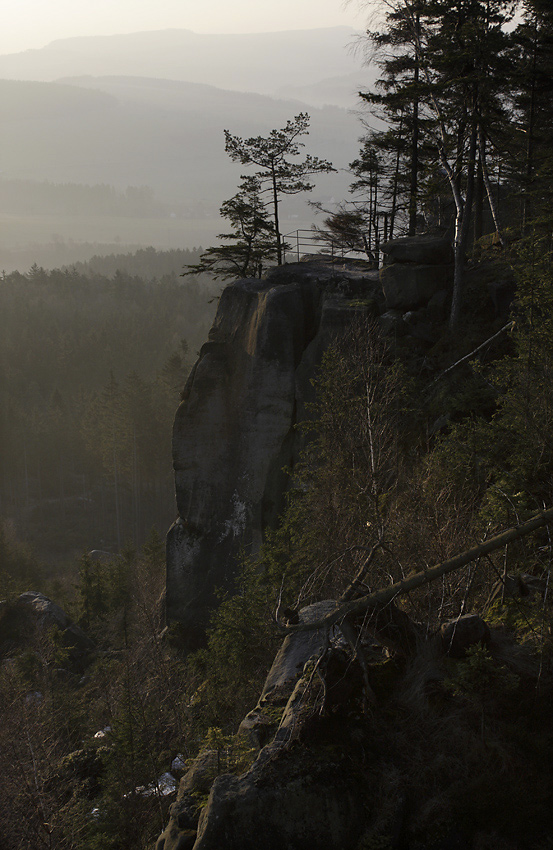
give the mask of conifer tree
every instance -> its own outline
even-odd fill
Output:
[[[269,220],[265,202],[261,194],[261,183],[257,176],[242,177],[238,192],[231,198],[225,201],[220,208],[220,215],[229,221],[232,227],[231,232],[219,234],[218,238],[226,241],[223,245],[208,248],[201,256],[199,263],[185,267],[184,275],[206,273],[222,279],[241,277],[260,277],[265,264],[274,260],[277,255],[273,223]]]
[[[283,249],[279,218],[279,205],[281,196],[306,192],[312,189],[313,185],[308,178],[316,173],[327,173],[335,170],[330,162],[308,154],[302,161],[293,161],[300,153],[300,149],[305,146],[298,138],[308,134],[310,120],[308,113],[300,113],[289,121],[284,128],[271,131],[268,137],[253,137],[246,139],[236,136],[225,130],[225,149],[233,161],[237,161],[244,165],[253,165],[259,168],[255,175],[260,191],[266,192],[270,199],[267,203],[272,209],[274,228],[274,240],[278,265],[283,263]]]
[[[521,197],[522,233],[527,232],[531,221],[550,207],[553,175],[553,158],[550,141],[553,131],[553,93],[551,82],[553,71],[553,9],[547,0],[525,0],[523,18],[513,34],[514,46],[514,84],[512,94],[512,108],[515,119],[511,128],[512,140],[510,170],[511,178]]]
[[[455,262],[454,287],[449,328],[454,329],[459,322],[462,300],[464,263],[474,199],[475,179],[478,160],[496,230],[500,231],[487,163],[487,143],[503,117],[501,71],[508,44],[505,26],[509,19],[509,3],[505,0],[396,0],[387,0],[387,31],[383,34],[368,34],[375,44],[408,47],[405,51],[396,51],[399,57],[384,61],[383,66],[391,78],[396,65],[408,74],[406,80],[400,77],[400,85],[388,81],[389,93],[384,97],[369,95],[367,100],[381,103],[392,112],[396,102],[411,114],[411,155],[410,226],[416,205],[416,175],[419,169],[420,135],[423,128],[430,148],[434,153],[434,172],[447,180],[455,208],[454,242]]]
[[[395,216],[399,174],[399,163],[403,160],[408,178],[404,191],[407,195],[408,225],[408,235],[415,235],[418,205],[421,132],[421,118],[419,106],[421,93],[421,58],[420,54],[421,14],[426,5],[426,0],[414,0],[407,15],[403,3],[387,4],[386,27],[383,31],[368,31],[367,36],[370,47],[383,74],[377,82],[378,91],[360,93],[361,98],[372,106],[388,125],[387,131],[370,131],[369,138],[373,144],[389,148],[391,143],[396,152],[392,194],[393,199],[391,216]]]

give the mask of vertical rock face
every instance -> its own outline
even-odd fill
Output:
[[[368,296],[379,286],[376,272],[341,272],[323,264],[302,263],[276,270],[267,280],[239,280],[224,289],[214,324],[188,381],[174,424],[173,451],[178,517],[167,536],[167,620],[180,622],[192,645],[201,640],[218,588],[231,587],[240,551],[255,553],[260,547],[264,527],[274,522],[281,509],[286,480],[282,468],[291,465],[298,450],[294,427],[305,415],[305,406],[312,394],[311,380],[329,339],[368,307],[359,302],[359,291]]]

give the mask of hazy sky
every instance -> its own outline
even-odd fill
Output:
[[[0,33],[0,54],[11,53],[41,47],[55,39],[73,36],[122,33],[171,28],[186,28],[197,32],[224,33],[259,32],[344,25],[362,28],[367,15],[359,12],[358,0],[345,3],[341,0],[2,0],[5,4]]]

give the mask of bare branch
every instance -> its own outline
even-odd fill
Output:
[[[515,321],[510,321],[491,337],[486,340],[468,354],[457,361],[441,373],[428,385],[427,389],[431,387],[444,377],[447,374],[459,365],[471,358],[503,333],[513,328],[515,324]]]
[[[383,541],[381,537],[371,549],[367,557],[361,566],[354,578],[339,598],[339,603],[342,603],[351,600],[362,583],[375,556],[379,548],[383,547]]]
[[[492,552],[521,537],[525,536],[546,525],[553,519],[553,507],[536,515],[521,525],[511,528],[468,550],[433,567],[410,576],[384,589],[360,598],[337,605],[336,609],[317,621],[288,626],[282,631],[287,634],[302,631],[309,631],[323,628],[327,629],[339,622],[346,616],[359,614],[371,609],[379,609],[397,597],[434,581],[442,576],[459,569],[471,562]]]

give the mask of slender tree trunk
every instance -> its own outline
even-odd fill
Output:
[[[280,234],[278,210],[278,196],[276,176],[274,165],[271,173],[272,181],[273,204],[274,214],[275,234],[277,246],[277,264],[282,265],[283,260],[282,251],[281,234]]]
[[[534,24],[534,35],[532,47],[532,63],[530,97],[530,108],[526,131],[527,144],[526,149],[526,160],[525,179],[523,199],[522,224],[522,234],[526,232],[528,219],[530,216],[530,203],[529,192],[532,181],[534,169],[534,139],[535,123],[536,101],[536,75],[538,44],[537,22],[535,19]]]
[[[464,253],[461,235],[463,216],[463,205],[457,208],[455,227],[454,250],[454,277],[452,299],[449,323],[449,328],[451,332],[455,330],[458,324],[461,312],[464,280]]]
[[[378,171],[375,166],[373,181],[374,183],[373,206],[374,232],[375,234],[375,256],[378,263],[378,261],[380,242],[380,234],[378,222]]]
[[[475,185],[474,216],[473,243],[475,243],[483,236],[483,195],[484,189],[482,169],[480,160],[479,159],[477,166]]]
[[[458,324],[461,314],[464,284],[464,268],[474,190],[474,179],[477,138],[477,127],[475,122],[472,128],[468,155],[466,197],[463,201],[456,174],[451,176],[450,181],[456,204],[456,215],[454,249],[454,281],[452,301],[449,324],[450,331],[454,331]]]
[[[473,210],[477,146],[477,137],[478,131],[475,123],[472,128],[469,147],[466,170],[466,192],[462,228],[461,235],[463,252],[465,253],[468,246],[471,218]]]
[[[486,142],[481,124],[478,129],[478,139],[480,155],[480,160],[483,179],[496,232],[502,247],[506,248],[506,241],[503,235],[500,227],[498,213],[489,175],[487,168],[486,157]]]
[[[411,148],[410,180],[409,203],[409,236],[416,235],[417,219],[418,196],[419,144],[419,99],[417,93],[420,75],[419,57],[417,50],[416,55],[413,82],[415,90],[415,96],[413,102]],[[420,38],[420,16],[418,11],[415,16],[415,25],[417,29],[418,41]]]
[[[401,158],[400,144],[398,144],[393,181],[393,187],[390,219],[389,232],[389,239],[393,239],[395,219],[397,204],[397,200],[399,185],[399,177]],[[403,129],[403,118],[401,119],[399,131],[399,140],[401,140]]]

